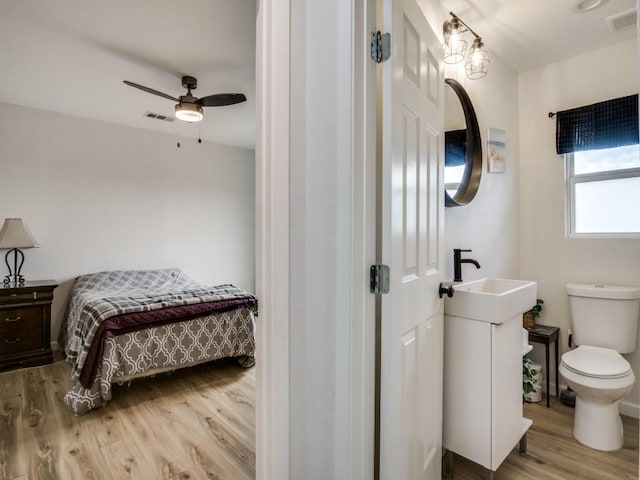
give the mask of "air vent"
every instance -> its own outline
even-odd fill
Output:
[[[632,9],[606,18],[609,28],[614,33],[629,29],[635,27],[637,23],[637,9]]]
[[[171,116],[168,116],[160,114],[147,111],[148,112],[145,112],[143,116],[146,117],[160,120],[168,122],[174,122],[175,118]]]

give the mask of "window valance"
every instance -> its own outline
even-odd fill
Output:
[[[556,135],[556,150],[558,154],[563,154],[578,151],[612,148],[639,143],[638,104],[638,94],[618,98],[568,110],[557,112]]]

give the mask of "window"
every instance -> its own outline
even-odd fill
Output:
[[[634,94],[562,111],[556,112],[556,153],[564,155],[565,163],[566,197],[566,230],[569,237],[640,237],[640,149],[638,94]]]
[[[640,236],[640,148],[638,144],[620,147],[592,150],[577,151],[565,154],[567,214],[567,230],[569,236],[578,237],[609,236]]]

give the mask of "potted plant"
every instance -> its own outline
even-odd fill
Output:
[[[536,304],[529,310],[523,313],[523,326],[526,328],[532,328],[536,322],[536,318],[540,316],[540,312],[541,312],[544,301],[541,299],[537,299]]]
[[[525,357],[523,359],[523,401],[536,403],[541,401],[542,397],[542,372],[540,366],[533,363],[529,358]]]

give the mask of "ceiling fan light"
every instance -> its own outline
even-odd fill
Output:
[[[202,108],[201,105],[194,103],[179,103],[175,105],[175,115],[177,119],[187,122],[191,123],[195,123],[200,122],[203,118]]]

